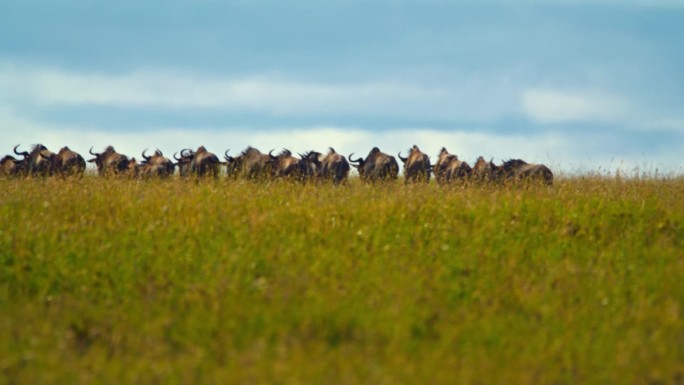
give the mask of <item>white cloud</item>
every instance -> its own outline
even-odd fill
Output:
[[[383,116],[389,114],[402,117],[445,118],[492,115],[492,107],[475,103],[469,90],[427,86],[389,81],[375,81],[339,84],[292,81],[272,76],[258,76],[235,78],[201,76],[196,74],[161,70],[144,70],[118,75],[86,73],[71,73],[56,69],[32,68],[0,63],[0,99],[19,101],[30,104],[57,106],[108,106],[134,108],[203,109],[262,112],[278,115],[309,116],[313,114],[354,114]]]
[[[564,91],[549,89],[531,89],[523,92],[521,96],[522,109],[532,120],[541,123],[592,122],[612,122],[626,120],[629,111],[626,101],[621,97],[605,93],[589,91]]]

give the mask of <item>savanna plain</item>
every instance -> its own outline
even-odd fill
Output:
[[[553,186],[453,186],[388,184],[364,185],[354,178],[345,187],[219,180],[186,181],[175,179],[163,181],[104,180],[88,174],[81,179],[0,180],[0,383],[35,384],[107,383],[432,384],[437,383],[684,384],[684,177],[569,176],[555,179]]]

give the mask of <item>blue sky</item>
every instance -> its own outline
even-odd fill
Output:
[[[684,1],[500,1],[191,1],[1,1],[0,6],[0,109],[1,153],[9,153],[16,143],[24,147],[40,142],[54,149],[66,145],[85,153],[92,146],[99,150],[110,144],[134,156],[145,148],[159,148],[169,154],[184,147],[205,146],[216,153],[236,152],[250,144],[265,150],[286,147],[296,151],[334,147],[342,153],[366,153],[375,145],[392,154],[416,144],[434,157],[442,146],[471,162],[479,155],[499,159],[518,158],[545,163],[562,172],[633,169],[684,174],[684,49]]]

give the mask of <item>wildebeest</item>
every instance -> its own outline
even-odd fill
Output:
[[[10,155],[7,155],[0,160],[0,176],[6,176],[11,177],[18,176],[23,173],[24,165],[25,163],[23,159],[19,160]]]
[[[142,157],[144,160],[140,163],[139,173],[141,177],[146,178],[152,177],[167,178],[171,177],[174,173],[175,165],[171,160],[163,156],[163,153],[157,149],[153,155],[149,156],[145,154],[147,150],[142,151]]]
[[[140,175],[141,177],[141,173],[143,166],[143,165],[138,163],[135,157],[131,158],[130,158],[128,163],[126,172],[123,175],[127,176],[134,179],[139,177]]]
[[[353,153],[348,157],[351,165],[357,168],[361,180],[367,182],[373,182],[381,180],[396,180],[398,176],[399,168],[397,161],[394,157],[382,152],[376,147],[373,147],[366,158],[366,159],[359,158],[355,160],[352,157]]]
[[[504,162],[499,168],[500,175],[507,180],[511,180],[515,182],[521,181],[538,182],[549,186],[553,184],[553,174],[549,168],[542,164],[530,164],[520,159],[511,159]]]
[[[221,163],[216,155],[206,150],[205,146],[200,146],[195,152],[185,149],[181,151],[181,158],[174,158],[178,161],[177,165],[178,165],[181,177],[192,175],[199,177],[211,176],[218,179],[220,165]]]
[[[422,181],[429,182],[432,170],[432,167],[428,155],[424,154],[415,144],[413,147],[409,149],[408,157],[404,158],[399,152],[398,156],[404,165],[404,173],[405,183]]]
[[[272,155],[272,151],[268,154],[271,159],[271,174],[274,179],[284,179],[304,181],[308,174],[308,170],[306,162],[301,159],[294,157],[290,151],[284,148],[277,156]]]
[[[177,161],[174,165],[178,167],[179,173],[181,178],[188,176],[190,173],[190,165],[192,161],[194,156],[192,150],[188,149],[184,149],[180,151],[180,157],[179,159],[174,152],[173,158]]]
[[[53,165],[55,154],[47,149],[43,144],[37,144],[32,147],[31,153],[25,151],[21,152],[17,152],[18,145],[14,147],[14,152],[15,154],[24,156],[25,167],[23,168],[24,172],[30,176],[50,176],[53,172]]]
[[[73,151],[67,146],[65,146],[54,156],[52,165],[55,173],[57,173],[63,177],[72,176],[83,176],[86,167],[86,163],[83,157],[78,153]]]
[[[334,149],[330,147],[328,152],[320,162],[319,170],[318,174],[321,179],[325,181],[332,181],[333,184],[338,184],[346,182],[350,168],[349,162],[347,160],[343,155],[336,153]]]
[[[94,153],[91,148],[88,152],[96,157],[87,161],[90,163],[95,163],[97,167],[99,175],[103,177],[118,175],[130,175],[131,170],[128,164],[132,161],[127,156],[116,152],[113,146],[108,146],[103,153]],[[135,162],[133,162],[134,166]]]
[[[465,181],[470,177],[472,169],[467,162],[459,160],[457,155],[448,153],[445,147],[442,147],[438,156],[438,159],[433,168],[433,169],[437,183],[441,185],[451,183],[455,181]]]
[[[304,176],[305,181],[316,181],[320,179],[320,173],[322,165],[321,161],[322,155],[321,153],[312,150],[299,155],[303,166]]]
[[[234,177],[243,177],[252,180],[263,180],[271,176],[272,164],[272,160],[269,154],[265,154],[253,147],[249,146],[236,157],[231,157],[227,155],[228,151],[223,155],[227,163],[227,167],[228,175]]]
[[[477,182],[486,183],[494,182],[498,181],[500,176],[499,167],[494,164],[492,160],[488,162],[481,156],[479,156],[476,161],[472,169],[472,179]]]

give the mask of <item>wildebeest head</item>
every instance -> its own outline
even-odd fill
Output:
[[[428,156],[422,152],[420,150],[415,144],[413,147],[409,149],[409,157],[403,158],[399,152],[398,156],[404,164],[404,174],[406,183],[410,182],[415,182],[423,179],[425,182],[429,182],[430,176],[432,171],[432,167]]]
[[[302,165],[304,172],[304,176],[307,180],[311,180],[319,177],[322,165],[321,159],[322,155],[321,153],[312,150],[303,154],[299,154],[301,159]]]
[[[130,173],[129,164],[130,160],[127,156],[116,152],[113,146],[108,146],[103,153],[94,153],[91,148],[88,152],[96,157],[87,161],[90,163],[95,163],[97,167],[99,176],[107,176]]]
[[[190,149],[182,149],[180,152],[180,158],[175,155],[178,153],[174,153],[173,157],[176,161],[175,165],[178,167],[180,176],[183,177],[190,175],[190,167],[191,163],[194,158],[194,152]]]
[[[143,177],[154,177],[167,178],[172,176],[176,165],[169,159],[163,156],[163,153],[157,149],[153,155],[149,156],[146,155],[147,148],[141,154],[143,159],[139,168],[140,175]]]
[[[228,155],[230,149],[229,149],[224,152],[224,158],[226,166],[226,169],[228,177],[235,177],[238,175],[238,171],[239,163],[242,160],[239,155],[238,157],[233,157]]]
[[[358,170],[361,180],[373,182],[377,180],[396,180],[397,178],[399,167],[395,158],[380,151],[378,147],[373,147],[366,158],[364,159],[359,158],[355,160],[352,158],[353,152],[349,157],[349,163]]]
[[[32,148],[30,153],[25,151],[19,153],[17,150],[18,144],[14,149],[15,154],[24,156],[26,171],[30,176],[48,176],[52,174],[53,170],[53,165],[55,154],[47,149],[43,144],[35,144]]]
[[[28,174],[28,162],[30,154],[26,151],[18,152],[17,149],[20,145],[16,145],[13,150],[16,155],[22,156],[22,159],[17,159],[9,155],[3,158],[3,173],[6,175],[12,175],[16,176]]]

